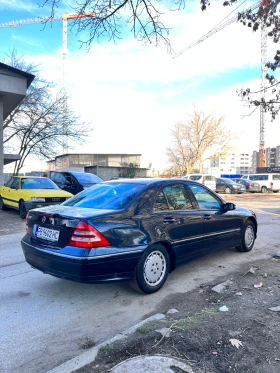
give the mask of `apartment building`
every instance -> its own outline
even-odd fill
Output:
[[[269,147],[265,149],[265,153],[266,167],[269,168],[275,168],[280,167],[280,145],[279,145],[275,147]],[[259,160],[259,152],[255,150],[252,155],[252,167],[253,173],[256,173],[257,171]]]
[[[209,171],[210,173],[218,176],[221,174],[247,174],[252,172],[252,156],[248,153],[231,153],[233,154],[228,154],[217,157],[211,159]]]

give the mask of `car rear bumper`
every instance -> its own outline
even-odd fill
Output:
[[[87,283],[98,283],[114,281],[124,281],[131,280],[133,276],[133,272],[142,253],[143,247],[136,249],[130,248],[131,250],[117,254],[115,247],[113,253],[108,252],[106,255],[99,255],[90,257],[69,255],[62,254],[57,251],[45,249],[30,242],[30,236],[26,235],[21,241],[21,245],[27,262],[34,268],[46,273],[60,278]]]

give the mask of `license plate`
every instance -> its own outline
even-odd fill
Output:
[[[38,226],[36,226],[35,233],[35,237],[43,239],[48,240],[55,242],[57,242],[59,238],[60,231],[50,229]]]

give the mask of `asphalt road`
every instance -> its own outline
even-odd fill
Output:
[[[248,270],[253,261],[270,256],[280,249],[278,234],[280,226],[280,193],[276,194],[225,196],[225,199],[241,206],[248,206],[257,213],[259,228],[258,238],[251,253],[238,253],[232,248],[202,257],[179,268],[171,274],[162,290],[152,295],[143,295],[135,293],[127,283],[94,285],[76,283],[55,278],[32,269],[25,261],[20,246],[20,240],[24,233],[25,224],[14,211],[0,212],[0,318],[1,322],[0,345],[0,373],[39,373],[48,371],[83,352],[85,347],[102,342],[154,313],[167,311],[165,304],[169,297],[189,291],[204,283],[228,274],[241,264],[248,263]]]

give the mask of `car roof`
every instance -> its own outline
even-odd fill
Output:
[[[152,184],[162,184],[167,183],[173,181],[171,182],[177,181],[187,183],[193,182],[190,180],[188,180],[184,178],[138,178],[128,179],[122,178],[124,179],[118,179],[114,180],[104,181],[104,183],[117,184],[121,182],[122,183],[130,183],[147,184],[145,185]]]
[[[44,179],[50,179],[48,177],[34,176],[29,175],[27,176],[18,176],[16,175],[11,177],[17,177],[21,179],[24,178],[29,178]]]

